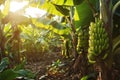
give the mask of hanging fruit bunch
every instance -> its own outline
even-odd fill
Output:
[[[109,42],[108,33],[106,31],[105,26],[104,28],[102,20],[96,19],[94,24],[94,22],[91,22],[89,29],[89,42],[88,55],[88,59],[90,63],[94,63],[98,60],[104,59],[102,60],[106,59],[106,58],[108,54],[107,52],[109,47]]]
[[[88,41],[89,37],[88,28],[84,27],[86,28],[80,28],[78,32],[78,40],[77,49],[78,53],[82,53],[82,51],[86,52],[88,48]]]

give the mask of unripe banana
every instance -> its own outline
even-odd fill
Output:
[[[87,51],[88,49],[88,43],[89,37],[88,28],[80,28],[78,34],[78,41],[77,48],[78,54],[82,49],[83,51],[83,49]]]
[[[95,58],[94,54],[90,53],[92,54],[88,54],[88,59],[90,63],[95,63],[96,62],[94,56]]]
[[[104,53],[103,52],[108,49],[109,45],[109,41],[108,34],[105,29],[103,25],[103,22],[100,20],[96,20],[96,22],[95,23],[91,22],[89,29],[89,41],[88,56],[88,60],[91,61],[95,62],[95,60],[93,60],[98,58],[95,58],[101,54],[105,55],[100,58],[104,57],[102,58],[104,59],[108,56]]]

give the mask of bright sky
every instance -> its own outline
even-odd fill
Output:
[[[17,10],[21,9],[26,5],[28,4],[28,1],[18,2],[12,1],[10,4],[10,11],[13,12],[17,11]]]
[[[29,17],[29,16],[35,18],[40,17],[47,13],[47,12],[38,8],[30,7],[25,10],[25,15]],[[10,4],[10,11],[12,12],[16,12],[16,11],[21,9],[29,3],[28,1],[19,2],[15,1],[12,1]],[[1,11],[4,7],[3,4],[2,6],[0,6]]]
[[[47,13],[47,12],[38,8],[30,7],[26,9],[26,11],[25,15],[28,15],[35,18],[40,17],[41,17]]]

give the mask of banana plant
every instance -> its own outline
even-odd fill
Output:
[[[83,1],[85,0],[80,0],[79,2],[76,0],[70,0],[72,1],[65,0],[57,1],[59,0],[54,1],[52,0],[50,1],[46,1],[42,8],[47,10],[49,14],[50,13],[55,15],[64,16],[65,16],[65,18],[67,22],[64,24],[68,24],[69,28],[70,28],[68,41],[71,43],[72,47],[72,49],[75,61],[74,60],[74,65],[73,65],[71,70],[74,70],[69,72],[74,72],[76,73],[78,71],[82,71],[82,74],[85,75],[87,70],[85,68],[83,71],[81,66],[81,70],[78,70],[80,64],[79,64],[80,62],[82,66],[82,63],[81,63],[84,59],[87,63],[87,59],[86,55],[88,46],[87,42],[88,44],[88,27],[91,20],[95,20],[93,19],[93,15],[92,10],[93,10],[94,13],[95,11],[95,9],[93,7],[96,3],[95,0],[94,1],[90,0],[89,2],[89,0]],[[68,44],[68,42],[64,41],[64,42]],[[66,52],[68,53],[67,49]],[[48,6],[51,5],[51,7]],[[69,13],[66,12],[70,11],[69,12]],[[84,57],[81,56],[85,55],[84,56]],[[92,7],[92,9],[91,8],[89,7]]]
[[[0,4],[5,6],[6,7],[2,10],[0,10],[0,22],[1,20],[0,27],[0,39],[1,37],[0,44],[0,56],[1,54],[0,59],[1,59],[6,56],[5,53],[5,48],[6,38],[4,32],[4,26],[6,25],[2,24],[2,19],[5,18],[3,17],[7,15],[9,8],[9,0],[6,1],[6,3],[5,5],[5,1],[2,0]]]
[[[113,10],[111,6],[112,6],[112,1],[110,0],[107,2],[107,0],[106,1],[104,0],[99,0],[100,10],[99,19],[101,20],[96,20],[95,18],[95,23],[91,23],[90,27],[89,28],[89,36],[90,34],[89,41],[88,57],[89,62],[90,61],[94,61],[92,62],[97,64],[96,65],[100,68],[98,68],[99,70],[99,77],[101,80],[105,80],[112,79],[112,74],[111,76],[109,73],[112,68],[113,60],[113,52],[114,54],[113,48],[114,50],[113,46],[114,46],[112,42],[114,41],[112,40],[114,40],[112,36],[113,34],[113,21],[112,23],[113,16],[112,18],[113,14],[113,13],[116,7],[117,4],[117,7],[119,3],[120,4],[118,0],[118,2],[114,7],[113,5]],[[104,29],[104,30],[102,29],[103,27]],[[104,39],[103,37],[104,35]],[[111,77],[109,77],[110,75]],[[103,39],[105,40],[102,40]]]
[[[20,56],[19,52],[21,51],[19,50],[20,44],[20,30],[18,26],[19,25],[25,24],[26,25],[29,20],[28,18],[19,14],[10,12],[9,10],[10,6],[10,0],[6,0],[4,4],[3,2],[2,5],[4,5],[4,9],[2,10],[0,10],[0,16],[1,14],[0,18],[1,24],[0,22],[1,26],[0,25],[1,34],[0,32],[1,36],[0,34],[1,39],[0,44],[1,44],[0,48],[1,52],[0,50],[1,54],[0,52],[1,56],[1,58],[8,56],[12,58],[13,55],[17,57],[14,57],[17,59],[13,61],[18,61],[19,64],[20,61],[18,57]],[[14,14],[14,18],[13,16]]]
[[[2,59],[0,63],[0,79],[3,80],[7,80],[20,79],[18,78],[23,79],[25,78],[27,80],[34,79],[35,78],[35,74],[34,74],[29,70],[24,69],[24,67],[26,63],[26,61],[23,61],[21,64],[17,65],[13,68],[9,68],[9,66],[10,62],[8,57],[6,57]]]
[[[112,15],[113,17],[112,11],[112,7],[111,2],[112,4],[111,0],[107,2],[108,1],[99,0],[99,2],[98,2],[87,0],[80,3],[78,4],[80,5],[75,5],[71,2],[71,4],[67,4],[67,0],[55,1],[51,1],[53,0],[46,2],[44,6],[45,9],[46,7],[48,12],[58,15],[61,15],[67,16],[70,14],[64,14],[65,9],[68,9],[68,10],[65,11],[68,11],[69,10],[71,14],[73,15],[74,13],[74,24],[73,23],[72,21],[73,17],[70,16],[70,21],[67,17],[68,22],[71,27],[71,31],[73,32],[72,36],[73,34],[75,37],[76,28],[80,29],[79,28],[79,27],[83,28],[84,26],[89,25],[90,21],[94,21],[93,17],[99,17],[96,14],[100,15],[100,19],[102,19],[103,23],[101,23],[101,21],[97,23],[98,20],[94,20],[96,21],[96,26],[100,25],[101,27],[102,25],[106,28],[104,29],[101,28],[102,34],[105,33],[106,33],[106,36],[103,37],[108,39],[106,41],[105,39],[106,44],[110,44],[108,45],[106,45],[109,50],[104,50],[109,52],[107,52],[107,55],[106,54],[104,55],[99,55],[101,56],[99,57],[104,56],[103,58],[108,58],[108,56],[111,57],[112,51],[112,25],[113,27],[112,20]],[[71,13],[72,8],[68,8],[72,6],[73,6],[74,6],[75,10],[75,12],[73,13]],[[109,66],[111,66],[111,61],[109,61],[109,59],[112,60],[112,58],[107,59],[109,62]],[[53,6],[53,7],[48,8],[49,7],[45,5],[48,4],[49,4]],[[98,5],[100,4],[99,8],[96,6],[94,5],[96,4],[98,3]],[[57,13],[52,13],[56,11],[56,10],[59,11],[59,14]],[[91,45],[93,41],[91,41],[90,40],[89,46]],[[94,23],[92,23],[90,27],[94,25]],[[100,41],[100,45],[102,44],[101,39]],[[99,52],[96,53],[100,53],[99,50],[95,49]],[[76,40],[74,37],[72,40]],[[98,13],[96,12],[99,11],[100,10],[100,14],[99,12]],[[97,62],[99,63],[99,58]],[[92,35],[91,33],[94,33],[92,32],[89,33]],[[107,76],[107,73],[104,74]],[[113,11],[114,13],[114,9],[113,7]],[[91,35],[90,38],[92,40]],[[100,62],[102,61],[100,58]],[[92,38],[95,38],[95,34],[94,37]],[[89,60],[90,55],[88,58]],[[81,13],[84,12],[84,14]],[[97,44],[98,41],[96,41]],[[101,50],[103,48],[99,49]],[[105,78],[104,75],[103,78]],[[101,48],[102,47],[104,46],[101,46]],[[87,1],[87,5],[86,3]],[[74,25],[75,25],[74,27],[73,25]],[[98,30],[97,28],[96,30]],[[100,32],[99,30],[98,32]],[[97,40],[97,38],[95,39]],[[90,52],[89,50],[88,52]],[[106,78],[105,80],[107,80]],[[72,22],[72,25],[71,24]],[[110,23],[112,24],[109,24]],[[108,38],[107,37],[108,35]],[[103,63],[104,65],[104,62]]]

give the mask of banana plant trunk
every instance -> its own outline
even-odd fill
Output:
[[[112,77],[112,26],[113,28],[112,19],[112,15],[111,4],[111,0],[99,0],[100,2],[100,19],[103,20],[104,24],[104,26],[108,34],[109,40],[109,54],[105,61],[99,60],[98,60],[96,64],[98,69],[99,69],[99,75],[97,79],[98,80],[113,80]]]
[[[0,60],[5,57],[6,57],[5,52],[5,41],[6,41],[5,37],[3,33],[4,25],[1,24],[0,27],[0,40],[1,38],[0,43]]]
[[[72,75],[73,74],[74,75],[79,74],[79,76],[75,77],[73,77],[73,80],[75,80],[79,78],[81,78],[86,75],[87,75],[88,71],[87,57],[87,53],[86,48],[85,50],[83,46],[85,46],[85,44],[81,46],[83,47],[81,48],[82,47],[77,45],[81,45],[79,43],[81,39],[78,38],[81,36],[77,35],[82,32],[78,32],[77,33],[76,28],[74,24],[74,19],[73,21],[74,17],[73,19],[74,11],[74,7],[70,7],[70,21],[68,18],[67,20],[71,27],[71,34],[70,32],[71,36],[72,40],[71,39],[73,50],[74,60],[71,66],[70,67],[70,71],[69,69],[68,75]],[[82,31],[86,31],[86,29],[84,30],[83,29],[80,31],[84,32]],[[88,32],[83,33],[85,34]],[[81,43],[83,41],[82,39]],[[80,51],[78,49],[79,47]],[[86,35],[81,35],[84,36]]]

